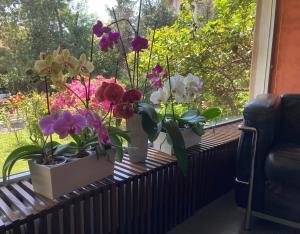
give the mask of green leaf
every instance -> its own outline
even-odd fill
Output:
[[[188,159],[186,153],[185,143],[183,137],[179,128],[176,122],[172,120],[171,121],[165,122],[164,125],[168,135],[169,135],[172,142],[173,150],[176,157],[178,161],[178,165],[179,167],[182,171],[184,175],[187,175],[188,165]]]
[[[139,103],[138,106],[138,113],[143,114],[149,115],[148,116],[153,122],[157,123],[159,122],[159,118],[157,113],[154,107],[151,105],[147,103]]]
[[[190,110],[188,111],[181,116],[180,118],[185,119],[192,119],[199,115],[199,114],[197,110]]]
[[[114,134],[109,134],[110,140],[115,151],[116,151],[117,159],[117,160],[121,162],[123,158],[124,154],[122,146],[122,142],[118,136]]]
[[[76,154],[78,153],[78,149],[79,149],[77,145],[75,144],[77,143],[71,142],[67,144],[64,144],[58,145],[53,153],[53,155],[58,156],[64,156],[64,154]]]
[[[117,117],[116,122],[116,127],[120,127],[122,122],[122,119],[118,119]]]
[[[52,152],[52,150],[54,151],[59,144],[58,142],[54,141],[50,142],[48,142],[43,146],[45,147],[43,147],[46,154],[48,154]]]
[[[191,129],[192,129],[193,132],[199,136],[202,136],[204,133],[204,126],[201,124],[197,124],[193,125]]]
[[[130,142],[130,138],[128,134],[128,131],[126,131],[116,127],[110,126],[108,130],[109,131],[109,135],[113,135],[121,137],[125,139],[126,141]]]
[[[10,172],[15,163],[23,157],[27,155],[34,155],[36,154],[43,155],[43,148],[37,145],[24,145],[12,151],[8,156],[5,161],[3,165],[3,170],[2,168],[3,174],[3,181],[5,182],[8,175],[9,175],[8,171]]]
[[[7,176],[10,176],[11,174],[11,172],[15,163],[20,160],[26,160],[37,159],[41,159],[43,158],[43,154],[24,154],[23,156],[19,155],[20,156],[13,161],[12,162],[9,166],[7,174]]]
[[[179,120],[180,121],[184,122],[185,123],[193,124],[201,122],[203,122],[207,119],[203,116],[200,116],[196,110],[191,110],[183,114]]]
[[[148,137],[148,139],[152,142],[157,138],[161,130],[162,126],[162,124],[161,123],[157,123],[153,121],[152,120],[147,114],[143,113],[142,115],[141,113],[141,119],[143,130],[147,133]]]
[[[208,120],[209,120],[213,119],[217,117],[221,114],[221,110],[219,108],[213,107],[215,108],[210,108],[202,112],[201,115],[203,116]]]
[[[82,136],[81,135],[77,135],[71,134],[72,139],[78,144],[76,145],[81,145],[82,141]]]

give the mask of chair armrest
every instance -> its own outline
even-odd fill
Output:
[[[263,207],[264,184],[265,180],[264,168],[265,159],[273,143],[275,132],[276,124],[279,114],[279,99],[272,95],[260,95],[246,106],[243,113],[244,115],[244,122],[243,124],[245,128],[251,128],[255,129],[257,133],[256,155],[255,169],[254,188],[253,197],[254,201],[253,206],[258,210]],[[249,181],[250,177],[252,157],[251,153],[253,150],[253,132],[249,131],[242,131],[239,143],[237,159],[237,181]]]

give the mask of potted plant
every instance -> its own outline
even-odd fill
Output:
[[[200,100],[203,83],[201,79],[191,74],[184,77],[176,73],[172,76],[170,76],[169,65],[168,58],[167,63],[168,70],[167,73],[160,64],[157,64],[155,68],[152,69],[152,73],[148,74],[148,77],[152,86],[155,90],[151,94],[150,99],[153,104],[157,105],[160,110],[160,121],[152,124],[158,124],[157,132],[153,132],[153,145],[155,149],[162,151],[171,155],[173,154],[177,157],[179,165],[183,172],[186,173],[187,169],[187,165],[186,148],[190,147],[199,143],[200,141],[200,137],[204,132],[204,123],[216,117],[220,114],[220,110],[217,108],[208,108],[204,111],[200,111]]]
[[[121,160],[123,155],[122,140],[129,140],[126,132],[108,123],[105,117],[101,119],[97,112],[92,110],[89,105],[90,99],[90,92],[91,76],[87,76],[93,71],[93,65],[83,53],[79,59],[72,56],[68,50],[59,51],[59,49],[50,54],[41,54],[40,59],[35,62],[34,71],[44,80],[46,93],[47,106],[48,114],[39,120],[39,125],[44,137],[42,145],[37,144],[21,146],[10,153],[3,165],[3,178],[5,183],[13,167],[18,160],[28,160],[33,187],[35,191],[51,199],[54,199],[62,195],[80,187],[107,176],[113,173],[113,164],[116,156]],[[51,110],[51,104],[49,94],[49,85],[50,81],[57,90],[67,90],[73,93],[82,103],[81,107],[76,108],[72,111],[64,109],[59,109]],[[79,96],[76,91],[72,90],[66,83],[67,79],[78,79],[83,86],[85,91],[85,99]],[[61,144],[53,140],[54,133],[58,135],[60,139],[68,139],[71,141],[65,144]]]
[[[126,119],[126,126],[130,140],[127,150],[131,161],[135,163],[145,161],[147,156],[148,144],[148,139],[151,139],[153,131],[157,131],[157,125],[148,125],[146,121],[157,122],[158,120],[158,116],[153,105],[144,102],[145,92],[146,75],[142,76],[139,71],[139,56],[144,50],[148,49],[148,40],[139,34],[139,28],[142,0],[140,4],[137,28],[134,28],[132,23],[126,19],[117,19],[114,13],[115,21],[105,27],[101,21],[99,21],[94,25],[93,30],[94,35],[99,38],[99,47],[101,51],[106,52],[110,49],[113,49],[118,42],[121,52],[124,56],[129,82],[129,84],[124,91],[120,85],[103,83],[98,89],[96,95],[99,102],[108,102],[111,104],[107,115],[115,117],[118,123],[122,119]],[[132,50],[134,54],[133,63],[132,62],[133,68],[130,68],[130,65],[126,50],[125,50],[122,36],[119,31],[119,21],[125,21],[130,25],[134,33],[134,37],[131,43]],[[150,64],[152,48],[150,51],[149,65]],[[115,26],[117,30],[113,32],[112,27]],[[152,42],[151,49],[153,46]]]

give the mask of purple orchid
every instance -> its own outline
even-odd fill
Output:
[[[94,34],[98,37],[101,37],[104,33],[108,33],[112,30],[111,29],[110,27],[103,27],[103,23],[102,22],[98,20],[96,24],[93,26],[92,30]]]
[[[163,68],[160,64],[158,64],[152,69],[152,73],[148,74],[147,77],[150,81],[152,86],[158,89],[162,87],[163,85],[163,79],[168,77],[168,73],[163,71],[165,70]]]
[[[132,41],[131,45],[133,50],[134,51],[138,52],[143,50],[144,49],[148,49],[148,40],[145,38],[138,36]]]
[[[82,131],[86,126],[86,119],[83,115],[79,114],[72,115],[72,113],[68,111],[63,111],[60,115],[58,119],[56,121],[53,127],[55,133],[57,133],[59,135],[60,139],[64,139],[66,137],[70,134],[80,134]]]
[[[111,32],[111,30],[108,34],[108,36],[102,36],[101,40],[100,38],[99,46],[102,52],[107,52],[109,48],[113,49],[115,45],[118,41],[120,38],[120,33],[118,32]]]
[[[118,32],[111,32],[111,30],[108,34],[108,39],[114,42],[115,43],[117,43],[120,38],[120,33]]]
[[[152,70],[152,72],[159,73],[163,72],[163,68],[158,62],[156,65]]]
[[[54,133],[54,129],[53,128],[55,123],[58,118],[58,114],[56,113],[51,113],[53,114],[43,117],[39,122],[39,126],[44,136],[49,136]]]
[[[109,44],[110,42],[108,38],[109,37],[103,36],[100,40],[99,45],[100,49],[102,50],[100,51],[106,52],[109,50],[107,49],[111,46]]]
[[[99,144],[110,144],[110,141],[107,129],[103,126],[102,121],[98,114],[89,110],[88,109],[85,113],[86,118],[88,127],[96,132],[97,132]]]

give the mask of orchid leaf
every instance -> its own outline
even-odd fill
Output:
[[[203,122],[207,119],[203,116],[199,115],[197,111],[195,110],[191,110],[187,112],[182,115],[179,120],[180,121],[184,123],[193,124]]]
[[[215,108],[210,108],[202,112],[201,115],[203,116],[208,120],[214,119],[215,118],[219,116],[220,116],[221,112],[222,111],[218,108],[214,107]]]
[[[157,113],[154,107],[151,105],[147,103],[139,103],[138,106],[138,113],[143,114],[149,115],[148,116],[153,122],[157,123],[159,122],[159,118]]]
[[[148,139],[152,142],[157,138],[161,130],[162,126],[162,124],[161,123],[157,123],[153,121],[152,120],[147,114],[144,113],[142,114],[141,115],[142,118],[141,118],[143,130],[147,133],[148,137]]]
[[[198,124],[193,125],[191,129],[192,129],[193,132],[199,136],[202,136],[204,133],[204,126],[203,125],[198,123]]]
[[[172,142],[173,150],[175,155],[177,159],[179,168],[180,168],[184,175],[187,175],[188,165],[188,159],[186,153],[185,143],[183,137],[179,128],[176,122],[172,120],[167,122],[166,123],[165,121],[164,126]]]
[[[122,144],[122,142],[118,136],[114,134],[110,134],[110,139],[114,149],[116,151],[117,159],[117,160],[121,162],[123,158],[124,154]]]
[[[6,173],[11,171],[11,169],[17,161],[21,159],[22,157],[30,155],[35,155],[37,154],[43,156],[43,148],[37,145],[24,145],[12,151],[8,156],[5,161],[3,165],[3,170],[2,168],[3,174],[3,181],[5,182],[8,175],[9,177],[9,173]]]
[[[109,135],[113,135],[123,138],[127,141],[130,142],[130,138],[128,134],[128,131],[126,131],[116,127],[110,126],[108,130],[109,131]]]
[[[67,144],[58,145],[53,153],[53,155],[58,156],[64,156],[66,154],[76,154],[78,153],[78,149],[79,149],[77,145],[75,144],[77,143],[71,142]]]

